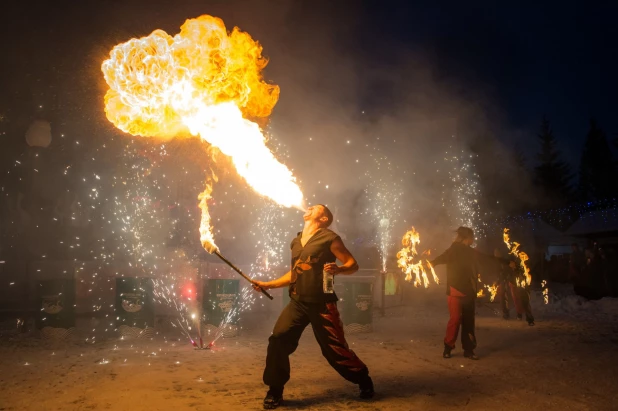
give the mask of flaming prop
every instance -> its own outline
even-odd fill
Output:
[[[542,293],[544,301],[544,304],[548,304],[549,300],[549,290],[547,286],[547,281],[545,280],[543,280],[541,285],[542,287]]]
[[[206,15],[194,19],[189,19],[182,26],[179,33],[173,37],[161,30],[156,30],[146,37],[130,40],[114,47],[102,65],[102,70],[109,89],[105,96],[105,111],[108,119],[121,130],[135,136],[152,137],[161,140],[198,137],[230,158],[237,171],[256,192],[271,199],[280,205],[302,209],[303,195],[291,171],[276,159],[266,145],[266,140],[259,126],[252,119],[269,116],[279,97],[279,86],[264,83],[261,72],[268,62],[262,55],[262,46],[236,27],[229,34],[221,19]],[[207,203],[211,197],[212,187],[210,182],[198,198],[202,212],[200,234],[203,247],[210,253],[215,254],[244,277],[248,278],[221,255],[213,237]]]
[[[409,282],[412,281],[412,274],[414,274],[414,284],[416,288],[422,285],[426,288],[428,288],[429,284],[426,267],[429,269],[436,284],[440,284],[439,278],[437,276],[434,269],[428,260],[417,259],[419,260],[414,263],[418,254],[416,247],[420,242],[420,235],[413,226],[410,231],[406,232],[402,239],[402,244],[404,247],[397,253],[398,265],[406,275],[405,280]],[[429,252],[425,252],[421,255],[429,254]]]
[[[518,286],[523,288],[531,284],[531,279],[530,270],[527,265],[526,262],[529,258],[525,252],[519,250],[520,244],[516,242],[511,242],[508,228],[504,228],[503,234],[503,238],[504,242],[509,250],[509,253],[516,257],[519,260],[519,264],[523,274],[523,277],[517,276],[516,281]]]
[[[498,287],[496,283],[492,284],[494,285],[484,285],[484,286],[487,290],[489,292],[490,298],[490,302],[493,302],[496,296],[498,289]]]

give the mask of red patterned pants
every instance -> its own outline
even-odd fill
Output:
[[[344,336],[343,327],[336,303],[304,303],[292,299],[284,309],[277,320],[272,334],[269,339],[266,362],[263,378],[264,383],[272,388],[282,389],[290,377],[290,368],[289,355],[295,351],[302,333],[307,326],[311,324],[315,337],[319,344],[323,355],[334,369],[345,379],[357,384],[362,383],[368,376],[368,369],[365,365],[348,346]]]
[[[455,349],[456,343],[460,327],[461,327],[461,338],[462,346],[465,351],[470,351],[476,349],[475,326],[475,303],[474,298],[463,296],[457,296],[449,295],[447,299],[450,316],[446,331],[446,335],[444,341],[445,345]]]

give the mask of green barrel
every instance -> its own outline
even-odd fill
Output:
[[[342,320],[346,331],[350,333],[373,332],[372,322],[373,314],[373,289],[374,277],[353,277],[344,281],[340,282],[340,303]]]
[[[37,310],[36,321],[37,328],[40,330],[46,327],[61,328],[67,329],[75,327],[75,284],[74,279],[53,279],[39,281],[37,289],[37,299],[39,306],[39,310]]]
[[[117,327],[126,327],[142,329],[150,328],[154,328],[154,311],[153,284],[151,278],[137,277],[116,277],[115,311]],[[120,333],[124,335],[124,330]]]
[[[227,279],[209,279],[205,286],[203,295],[208,297],[203,299],[203,311],[205,315],[205,324],[218,327],[223,323],[227,325],[237,326],[239,319],[238,313],[240,281]]]

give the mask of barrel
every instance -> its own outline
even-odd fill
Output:
[[[339,305],[341,312],[342,321],[346,332],[351,333],[364,333],[373,331],[373,326],[372,322],[373,316],[373,289],[374,277],[360,277],[355,277],[347,278],[339,283],[339,293],[340,300]]]
[[[116,324],[122,337],[131,337],[138,338],[151,337],[154,330],[154,312],[153,283],[150,278],[142,277],[116,277],[115,307]]]
[[[42,280],[38,282],[37,291],[37,300],[39,308],[36,314],[36,323],[37,329],[42,330],[49,328],[67,330],[75,328],[75,284],[73,278],[65,279],[56,279]]]
[[[202,327],[202,335],[208,338],[213,337],[213,333],[219,333],[224,337],[232,337],[236,336],[238,332],[239,312],[239,300],[240,280],[232,279],[209,279],[204,286],[203,296],[205,297],[202,304],[204,315],[204,327]]]

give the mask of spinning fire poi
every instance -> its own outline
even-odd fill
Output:
[[[509,254],[513,255],[518,260],[520,268],[521,275],[516,278],[517,286],[521,287],[525,287],[531,285],[531,279],[530,270],[527,265],[526,261],[527,262],[529,258],[525,252],[519,250],[520,243],[516,242],[510,240],[509,229],[504,227],[503,234],[503,240],[509,250]]]
[[[429,269],[436,284],[440,284],[439,279],[435,272],[434,268],[428,260],[417,259],[418,255],[416,247],[420,242],[420,235],[413,226],[410,231],[406,232],[402,239],[403,248],[397,253],[398,265],[406,275],[405,280],[409,282],[413,280],[412,274],[414,274],[414,285],[418,288],[421,284],[428,289],[429,283],[426,268]],[[429,251],[424,251],[421,256],[429,255]]]
[[[280,87],[264,82],[261,72],[268,62],[262,55],[262,47],[247,34],[235,28],[228,34],[222,19],[204,15],[194,19],[189,19],[182,26],[179,33],[172,37],[164,31],[156,30],[146,37],[132,39],[113,48],[108,59],[103,62],[102,70],[109,89],[105,96],[105,111],[108,119],[121,130],[135,136],[150,137],[159,140],[198,137],[230,158],[237,171],[254,190],[281,205],[303,209],[303,195],[291,171],[276,159],[265,143],[265,138],[258,124],[250,120],[269,116],[278,99]],[[202,214],[200,228],[201,243],[207,252],[215,254],[247,280],[252,281],[221,255],[213,237],[207,202],[211,198],[212,186],[209,182],[198,198]]]
[[[511,286],[518,289],[513,291],[514,300],[516,307],[517,315],[518,319],[522,319],[523,315],[525,314],[527,322],[532,327],[535,323],[530,302],[530,294],[529,287],[531,283],[531,279],[530,270],[527,265],[528,255],[524,252],[520,250],[520,243],[510,240],[509,229],[504,227],[503,234],[503,239],[511,255],[515,257],[517,261],[511,267],[515,269],[515,284]],[[548,304],[546,283],[543,283],[544,291],[543,289],[544,302]]]

